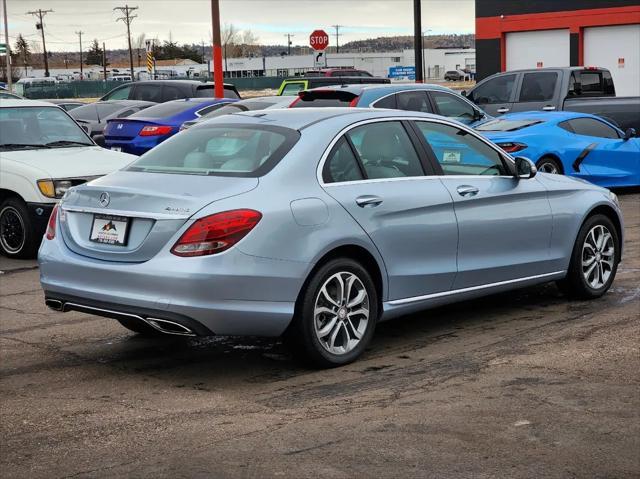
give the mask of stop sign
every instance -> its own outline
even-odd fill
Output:
[[[322,51],[326,49],[329,43],[329,37],[327,33],[323,30],[314,30],[310,36],[310,44],[311,48],[317,51]]]

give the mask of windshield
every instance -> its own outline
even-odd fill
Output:
[[[80,146],[90,146],[94,145],[84,132],[63,110],[54,106],[49,107],[44,106],[40,107],[14,107],[0,108],[0,146],[3,150],[37,148],[50,148]]]
[[[299,138],[299,132],[287,128],[270,126],[205,124],[199,127],[187,130],[153,149],[131,164],[128,170],[161,173],[222,176],[257,177],[267,173],[291,148]]]
[[[510,120],[496,119],[480,125],[474,128],[479,131],[493,131],[508,132],[520,130],[544,122],[541,120]]]

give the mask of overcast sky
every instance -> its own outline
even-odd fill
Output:
[[[204,0],[7,0],[10,42],[14,45],[16,36],[21,33],[30,41],[40,41],[40,32],[35,29],[35,18],[26,13],[39,8],[55,10],[45,16],[46,47],[51,50],[77,50],[77,30],[83,30],[83,43],[87,45],[95,38],[106,43],[107,49],[126,47],[126,29],[124,23],[115,21],[120,15],[112,9],[120,5],[139,6],[131,27],[132,38],[144,32],[150,38],[168,39],[170,33],[177,43],[192,43],[209,42],[211,27],[210,1]],[[317,28],[323,28],[329,33],[333,32],[332,25],[342,24],[340,43],[355,40],[380,36],[413,34],[413,1],[407,0],[221,0],[221,20],[242,29],[250,29],[264,44],[286,44],[285,33],[296,35],[292,39],[294,44],[307,45],[309,32]],[[474,29],[474,0],[422,0],[423,30],[432,30],[431,34],[444,33],[472,33]],[[335,38],[331,37],[330,45],[334,45]]]

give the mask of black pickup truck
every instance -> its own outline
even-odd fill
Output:
[[[600,116],[612,122],[624,131],[631,127],[640,133],[640,97],[616,97],[614,82],[608,69],[591,67],[568,67],[566,68],[543,68],[527,70],[518,70],[495,74],[481,81],[471,91],[461,93],[489,114],[495,116],[506,113],[537,110],[554,111],[564,110],[588,113]]]

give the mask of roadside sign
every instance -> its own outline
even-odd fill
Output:
[[[7,45],[4,43],[0,43],[0,54],[6,54],[7,50]]]
[[[314,30],[310,36],[309,44],[311,48],[317,51],[322,51],[326,49],[329,43],[329,37],[327,33],[323,30]]]
[[[416,74],[415,70],[415,66],[393,66],[389,68],[388,77],[392,79],[402,79],[415,80],[415,76]]]
[[[624,68],[625,64],[625,59],[624,57],[620,57],[619,59],[618,57],[618,68]]]
[[[543,63],[542,61],[538,61],[537,64],[537,68],[543,68]]]

